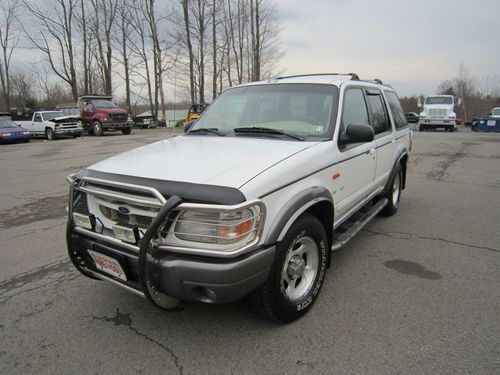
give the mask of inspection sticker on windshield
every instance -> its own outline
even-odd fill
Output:
[[[313,132],[318,133],[323,133],[324,131],[324,126],[322,125],[314,125],[313,128]]]
[[[93,259],[97,269],[116,277],[124,281],[127,281],[127,278],[123,269],[120,264],[117,260],[105,255],[91,250],[87,250],[89,254]]]

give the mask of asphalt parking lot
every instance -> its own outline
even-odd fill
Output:
[[[28,144],[0,145],[0,337],[0,374],[57,374],[90,373],[103,374],[156,373],[181,374],[241,373],[491,374],[500,372],[499,322],[500,278],[500,134],[476,133],[462,127],[458,133],[438,132],[415,133],[407,183],[399,212],[391,218],[377,218],[355,239],[334,256],[319,299],[311,311],[303,318],[289,325],[278,325],[262,319],[250,310],[245,301],[226,305],[187,304],[182,311],[170,313],[160,311],[139,297],[106,283],[84,278],[71,266],[66,254],[65,238],[66,176],[79,168],[125,150],[171,136],[172,129],[135,130],[131,136],[113,135],[52,141],[34,140]]]

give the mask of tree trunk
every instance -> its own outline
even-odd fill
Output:
[[[191,42],[190,30],[189,21],[188,4],[188,0],[182,0],[183,11],[184,17],[184,22],[186,34],[186,40],[188,49],[189,59],[189,63],[190,85],[190,90],[191,104],[195,104],[195,98],[194,93],[195,95],[194,82],[194,61],[193,50]]]

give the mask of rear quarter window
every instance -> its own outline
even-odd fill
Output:
[[[385,95],[387,99],[394,122],[396,129],[401,129],[409,126],[408,125],[404,111],[397,96],[395,92],[391,91],[385,91]]]

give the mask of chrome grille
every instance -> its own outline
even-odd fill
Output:
[[[447,111],[446,109],[432,108],[430,109],[429,110],[429,115],[432,116],[440,116],[442,117],[446,115]]]
[[[147,229],[152,223],[153,217],[149,217],[141,215],[129,214],[125,214],[111,208],[103,206],[99,206],[101,212],[106,218],[119,224],[133,225],[133,226],[137,225],[139,228],[143,228]]]
[[[156,190],[152,188],[108,181],[99,180],[87,177],[83,179],[75,189],[82,192],[86,195],[90,213],[94,215],[99,223],[110,233],[114,224],[129,225],[136,226],[142,229],[147,229],[151,224],[166,201],[164,197]]]
[[[99,207],[100,212],[108,219],[119,224],[136,225],[141,228],[146,228],[150,226],[154,218],[158,214],[159,209],[151,207],[128,203],[118,200],[107,198],[96,198],[96,202]],[[119,211],[124,210],[125,212]]]

